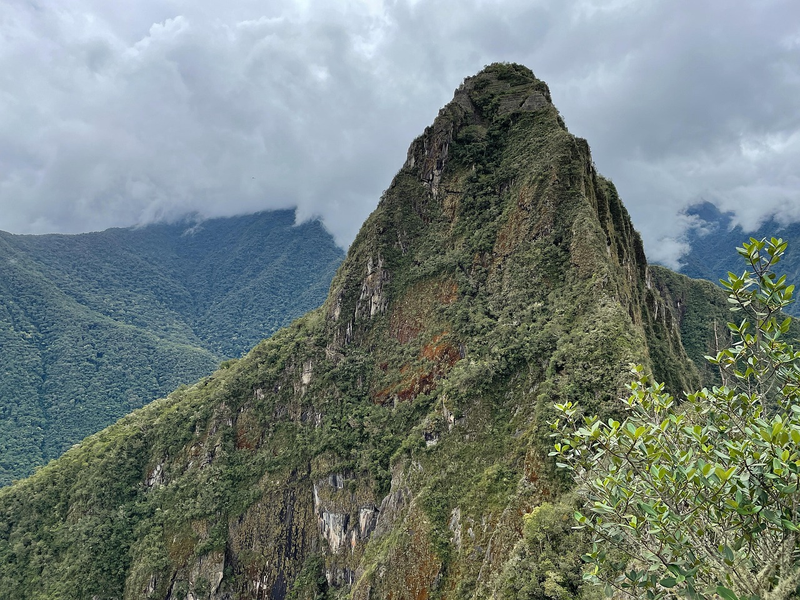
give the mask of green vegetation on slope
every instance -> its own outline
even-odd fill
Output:
[[[293,227],[293,212],[284,211],[207,221],[190,229],[188,224],[159,225],[78,235],[15,236],[0,232],[0,375],[0,485],[33,472],[33,468],[61,454],[65,449],[127,413],[211,372],[223,358],[236,357],[289,321],[321,303],[342,253],[318,222]]]
[[[29,598],[182,598],[191,593],[200,598],[394,598],[574,598],[589,593],[578,579],[581,537],[562,526],[571,500],[562,496],[568,484],[547,457],[553,402],[576,401],[594,412],[610,414],[626,382],[628,362],[642,362],[679,389],[699,384],[699,374],[682,347],[677,320],[656,287],[649,286],[642,246],[612,185],[595,173],[586,142],[569,134],[550,100],[546,85],[518,65],[492,65],[462,85],[431,127],[411,145],[406,162],[359,233],[335,278],[326,303],[199,383],[144,408],[89,439],[29,479],[0,491],[0,587]],[[94,538],[90,531],[108,531],[115,543]],[[109,468],[118,474],[114,485],[103,485]],[[107,574],[95,573],[97,563],[111,566]]]
[[[637,365],[621,422],[582,415],[577,404],[556,405],[563,419],[554,425],[558,437],[553,454],[575,479],[586,503],[574,516],[592,536],[592,552],[587,554],[587,578],[606,585],[613,593],[639,598],[744,599],[784,600],[797,597],[800,574],[797,491],[800,466],[800,413],[797,408],[800,385],[800,355],[788,340],[791,319],[780,312],[793,301],[794,286],[774,271],[786,251],[787,242],[774,238],[745,242],[740,250],[747,268],[740,277],[732,272],[724,284],[732,307],[731,341],[707,359],[720,369],[724,384],[690,393],[679,403]]]

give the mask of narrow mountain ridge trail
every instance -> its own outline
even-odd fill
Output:
[[[685,351],[666,275],[653,282],[640,240],[612,184],[595,171],[587,142],[568,133],[545,84],[522,65],[496,64],[465,80],[428,129],[410,145],[407,159],[353,243],[324,304],[204,380],[138,410],[85,441],[31,477],[0,492],[0,595],[8,598],[247,599],[332,598],[414,600],[427,599],[577,597],[581,591],[579,534],[571,530],[569,484],[548,457],[554,402],[572,401],[606,417],[616,412],[633,362],[643,363],[675,393],[700,385],[699,371]]]

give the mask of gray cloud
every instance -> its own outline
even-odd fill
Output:
[[[777,213],[785,220],[800,220],[800,109],[800,8],[791,0],[729,2],[590,0],[557,3],[525,0],[383,0],[242,2],[229,6],[207,0],[175,1],[35,3],[11,0],[0,5],[0,229],[19,232],[81,231],[174,218],[190,213],[213,216],[297,206],[299,219],[320,216],[342,245],[348,244],[403,160],[408,144],[432,119],[463,78],[493,61],[521,61],[547,82],[572,132],[589,139],[599,170],[616,182],[653,259],[674,265],[685,248],[681,237],[691,222],[681,211],[703,198],[734,212],[745,226]]]

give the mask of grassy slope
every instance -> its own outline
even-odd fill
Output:
[[[466,83],[409,151],[409,158],[360,232],[334,280],[326,303],[199,384],[176,392],[95,435],[29,479],[0,492],[0,585],[14,598],[183,598],[189,591],[201,598],[361,598],[576,597],[583,594],[579,574],[579,541],[564,525],[570,507],[565,483],[546,456],[553,402],[571,400],[604,414],[613,413],[630,361],[645,362],[677,391],[700,381],[680,342],[678,326],[657,287],[648,287],[642,246],[611,184],[595,174],[586,143],[567,133],[543,83],[522,66],[494,65]]]

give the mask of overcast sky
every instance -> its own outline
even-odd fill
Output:
[[[202,218],[297,206],[300,220],[319,215],[341,245],[347,246],[403,162],[408,144],[430,123],[463,78],[498,60],[524,63],[549,84],[554,101],[572,132],[589,140],[599,170],[614,181],[645,240],[648,257],[674,266],[684,248],[680,238],[690,223],[681,213],[688,205],[707,199],[752,225],[775,213],[784,220],[800,220],[800,3],[795,0],[440,0],[282,0],[231,2],[216,0],[2,0],[0,7],[0,229],[18,233],[79,232],[174,218],[193,212]]]

